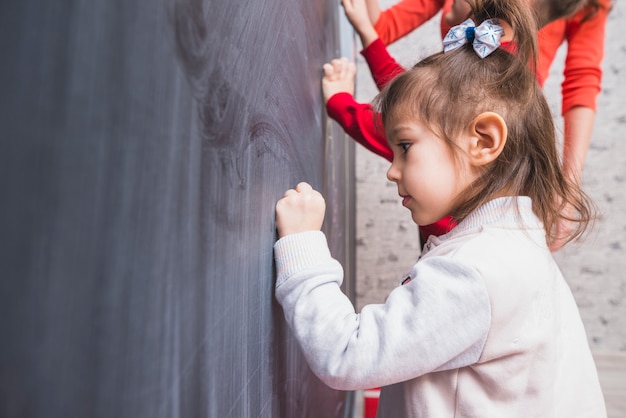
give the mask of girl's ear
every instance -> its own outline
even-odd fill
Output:
[[[470,140],[468,153],[471,163],[475,166],[482,166],[490,163],[498,157],[504,148],[507,138],[507,127],[505,121],[499,114],[492,112],[484,112],[475,117],[468,127]]]

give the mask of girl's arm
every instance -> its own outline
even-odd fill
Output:
[[[354,85],[356,69],[355,65],[345,58],[339,58],[323,65],[324,75],[322,79],[322,88],[328,115],[338,123],[350,137],[374,153],[391,161],[393,154],[387,142],[379,115],[374,112],[371,105],[358,103],[354,100]]]
[[[276,297],[281,305],[287,322],[301,346],[309,365],[316,375],[329,386],[341,390],[350,390],[381,386],[408,380],[436,370],[445,370],[473,364],[480,356],[489,331],[491,318],[489,297],[484,282],[475,269],[445,257],[431,257],[416,264],[411,272],[412,282],[394,289],[384,304],[366,305],[358,315],[351,302],[339,289],[343,279],[342,266],[331,257],[323,232],[316,231],[291,235],[281,238],[274,246],[277,272]]]
[[[372,24],[372,25],[375,24],[379,17],[381,12],[381,9],[378,0],[366,0],[366,4],[369,17]]]
[[[564,122],[563,170],[566,176],[571,180],[577,183],[581,180],[581,176],[588,149],[590,144],[595,118],[595,111],[589,107],[579,106],[574,106],[563,114]]]
[[[581,21],[586,13],[584,9],[568,22],[566,28],[566,33],[568,45],[564,71],[564,80],[562,84],[562,110],[564,121],[564,133],[563,166],[565,174],[572,180],[577,181],[581,180],[585,159],[591,140],[597,107],[597,96],[601,90],[602,70],[602,62],[604,55],[604,51],[606,24],[609,8],[609,2],[604,2],[606,6],[599,9],[595,15],[586,21]]]
[[[563,103],[562,110],[563,114],[567,113],[570,109],[576,106],[584,106],[596,111],[596,99],[601,89],[602,69],[602,62],[604,55],[605,34],[608,11],[608,3],[606,8],[600,8],[596,14],[588,20],[583,21],[586,12],[585,8],[573,18],[567,21],[565,29],[565,34],[568,45],[564,71],[564,80],[562,86]]]
[[[563,171],[570,181],[578,183],[582,180],[582,174],[587,153],[591,140],[597,106],[596,99],[601,89],[602,69],[602,61],[604,54],[604,47],[606,23],[610,3],[605,2],[605,7],[600,8],[594,16],[587,20],[583,20],[588,10],[583,9],[565,24],[565,34],[568,44],[567,54],[564,71],[564,80],[562,84],[562,111],[564,123],[563,152]],[[561,220],[557,225],[557,237],[561,236],[570,228],[569,221]],[[551,246],[551,250],[556,251],[562,246],[562,240],[558,239]]]
[[[395,76],[405,71],[388,52],[384,43],[380,40],[376,31],[369,18],[366,4],[366,0],[341,0],[347,17],[359,35],[361,39],[363,47],[362,54],[365,58],[369,66],[375,82],[380,90]]]
[[[371,43],[378,39],[378,35],[370,19],[368,8],[365,2],[367,0],[342,0],[342,3],[346,16],[361,39],[363,48],[367,48]]]
[[[590,20],[582,21],[588,10],[581,10],[571,19],[552,22],[540,31],[538,36],[540,48],[538,71],[538,80],[542,85],[549,73],[549,69],[558,48],[565,39],[568,43],[562,87],[562,114],[564,118],[564,167],[569,177],[579,179],[590,140],[595,117],[597,96],[601,90],[602,62],[604,51],[605,32],[608,9],[608,2],[605,8],[601,8]]]
[[[379,90],[381,90],[394,78],[405,71],[389,53],[383,42],[378,37],[375,41],[361,51],[362,56],[364,57],[368,65],[373,78]]]
[[[356,102],[351,94],[347,93],[337,93],[330,98],[327,103],[327,114],[338,123],[350,137],[370,151],[390,161],[393,159],[393,154],[385,137],[380,120],[380,115],[373,111],[370,104],[364,104]]]
[[[403,37],[417,28],[435,16],[438,12],[444,8],[444,4],[450,3],[448,7],[451,7],[451,0],[402,0],[387,9],[378,13],[378,17],[374,23],[374,28],[383,42],[388,45]]]

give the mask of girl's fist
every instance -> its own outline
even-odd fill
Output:
[[[290,234],[314,230],[321,230],[324,218],[325,210],[325,201],[321,194],[315,190],[307,183],[301,182],[293,189],[287,190],[282,198],[276,203],[276,225],[278,232],[280,238]]]

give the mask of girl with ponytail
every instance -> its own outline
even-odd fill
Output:
[[[452,28],[444,40],[444,51],[428,57],[390,82],[375,101],[393,156],[387,177],[397,184],[399,197],[418,225],[427,225],[451,213],[456,225],[449,233],[429,238],[419,259],[383,304],[364,306],[359,314],[341,290],[342,268],[332,257],[321,229],[325,207],[323,196],[304,182],[287,191],[276,205],[276,222],[279,238],[274,247],[277,273],[276,296],[313,372],[329,386],[345,391],[382,386],[377,417],[606,417],[606,412],[596,370],[576,303],[547,245],[563,204],[576,208],[574,237],[583,233],[593,218],[593,205],[577,185],[562,174],[555,143],[555,130],[546,101],[531,69],[536,53],[532,13],[524,0],[488,0],[472,2],[472,19]],[[501,48],[506,35],[514,41],[515,55]]]

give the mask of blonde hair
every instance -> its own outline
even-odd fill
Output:
[[[563,173],[557,149],[554,122],[543,92],[536,80],[534,72],[537,52],[536,33],[538,29],[532,11],[525,0],[470,0],[473,17],[477,25],[486,19],[499,18],[510,24],[514,33],[515,55],[499,48],[484,59],[479,58],[469,43],[456,50],[432,55],[417,63],[413,68],[397,77],[381,92],[373,103],[382,116],[382,124],[388,128],[393,119],[409,117],[418,119],[456,150],[454,138],[479,114],[488,111],[496,112],[506,121],[508,132],[507,141],[499,157],[485,168],[481,176],[460,196],[452,215],[455,220],[460,221],[484,203],[503,193],[531,197],[534,211],[544,224],[549,244],[555,239],[557,222],[562,218],[575,222],[575,226],[565,238],[566,242],[581,236],[594,216],[594,205],[576,183],[569,181]],[[566,215],[564,209],[568,206],[574,208],[575,216]]]

